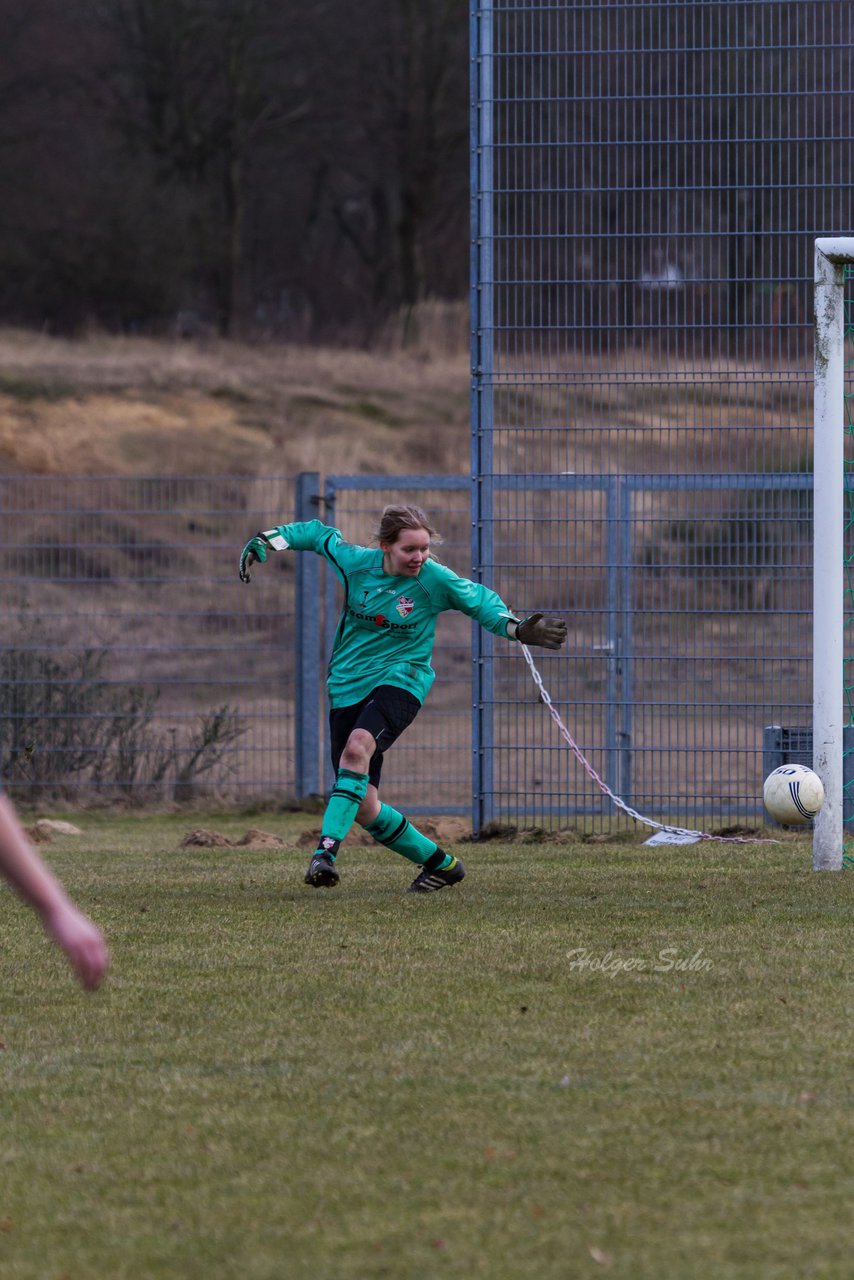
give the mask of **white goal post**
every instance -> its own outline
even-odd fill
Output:
[[[824,784],[826,799],[816,819],[813,837],[813,870],[841,870],[843,862],[844,553],[845,485],[844,461],[845,453],[844,348],[845,326],[844,286],[846,265],[854,265],[854,237],[824,237],[815,241],[814,464],[813,675],[813,766]]]

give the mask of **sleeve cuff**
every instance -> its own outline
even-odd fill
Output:
[[[271,548],[276,551],[280,551],[288,549],[289,544],[277,528],[269,530],[264,531],[261,536],[265,539]]]

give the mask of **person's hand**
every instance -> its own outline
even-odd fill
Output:
[[[82,986],[89,991],[94,990],[101,984],[109,968],[110,958],[103,936],[93,922],[66,899],[59,903],[48,912],[43,921],[46,932],[65,953],[72,968]]]
[[[239,575],[242,582],[247,583],[251,582],[251,567],[257,562],[264,563],[267,558],[267,540],[265,536],[259,533],[248,542],[243,549],[240,556]]]
[[[561,648],[567,637],[567,624],[562,618],[547,618],[541,613],[535,613],[517,624],[516,639],[523,644],[542,647],[553,650]]]

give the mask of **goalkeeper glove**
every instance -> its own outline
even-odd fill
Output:
[[[567,638],[567,624],[562,618],[547,618],[541,613],[536,613],[516,624],[515,638],[521,643],[528,645],[533,645],[553,650],[561,648]]]
[[[287,548],[288,544],[277,528],[264,532],[260,532],[247,542],[241,553],[239,568],[239,574],[241,581],[248,584],[251,580],[250,568],[255,562],[265,563],[269,550],[282,550]]]

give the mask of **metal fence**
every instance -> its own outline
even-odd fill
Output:
[[[237,580],[238,549],[259,526],[319,516],[357,542],[369,543],[386,501],[414,499],[428,510],[443,536],[439,556],[464,575],[471,572],[472,481],[464,476],[305,476],[294,480],[18,478],[0,480],[0,536],[5,594],[0,643],[0,767],[7,784],[18,796],[142,802],[288,802],[322,794],[330,783],[323,677],[341,602],[335,577],[311,554],[275,554],[246,587]],[[574,568],[542,603],[566,613],[571,629],[566,651],[536,657],[555,704],[593,765],[617,794],[653,816],[710,816],[731,824],[755,819],[769,725],[808,723],[812,490],[808,474],[747,475],[602,475],[507,479],[496,500],[519,505],[500,540],[503,593],[510,606],[525,610],[543,564],[558,549]],[[484,717],[474,694],[482,669],[483,631],[460,614],[441,619],[435,656],[437,681],[415,727],[398,742],[383,772],[388,795],[412,812],[471,814],[477,826],[484,795],[493,798],[495,818],[527,826],[610,825],[614,814],[554,731],[517,647],[494,640],[491,717]]]
[[[0,654],[0,767],[5,784],[16,796],[186,801],[196,796],[279,798],[292,792],[295,777],[294,566],[283,561],[272,573],[284,590],[250,590],[237,579],[237,555],[246,537],[274,512],[294,510],[293,484],[278,479],[28,477],[0,477],[0,546],[4,592]]]
[[[274,555],[246,587],[236,576],[240,547],[258,529],[300,518],[340,521],[350,539],[370,541],[381,507],[395,494],[414,495],[431,510],[444,535],[443,552],[464,573],[470,566],[470,480],[466,477],[320,477],[312,472],[293,479],[0,477],[0,549],[5,602],[0,619],[0,775],[13,795],[26,800],[64,799],[157,804],[194,801],[290,803],[322,794],[329,782],[324,675],[339,610],[337,582],[313,555]],[[471,813],[471,623],[457,615],[447,620],[436,657],[438,683],[412,740],[402,740],[384,774],[410,812]]]
[[[471,129],[474,563],[479,574],[526,609],[551,608],[573,617],[575,656],[568,662],[544,658],[545,683],[574,718],[574,731],[598,770],[623,786],[639,809],[675,821],[698,814],[734,825],[755,814],[762,781],[760,744],[764,722],[794,728],[811,724],[809,481],[812,465],[812,262],[816,235],[851,233],[854,217],[848,172],[854,138],[854,6],[822,0],[789,3],[688,0],[681,4],[615,0],[575,3],[505,0],[471,5],[473,85]],[[476,817],[560,822],[568,804],[592,801],[568,773],[547,774],[541,760],[542,726],[526,706],[526,673],[489,639],[483,640],[474,693],[485,740],[495,742]],[[619,502],[633,509],[628,542]]]

